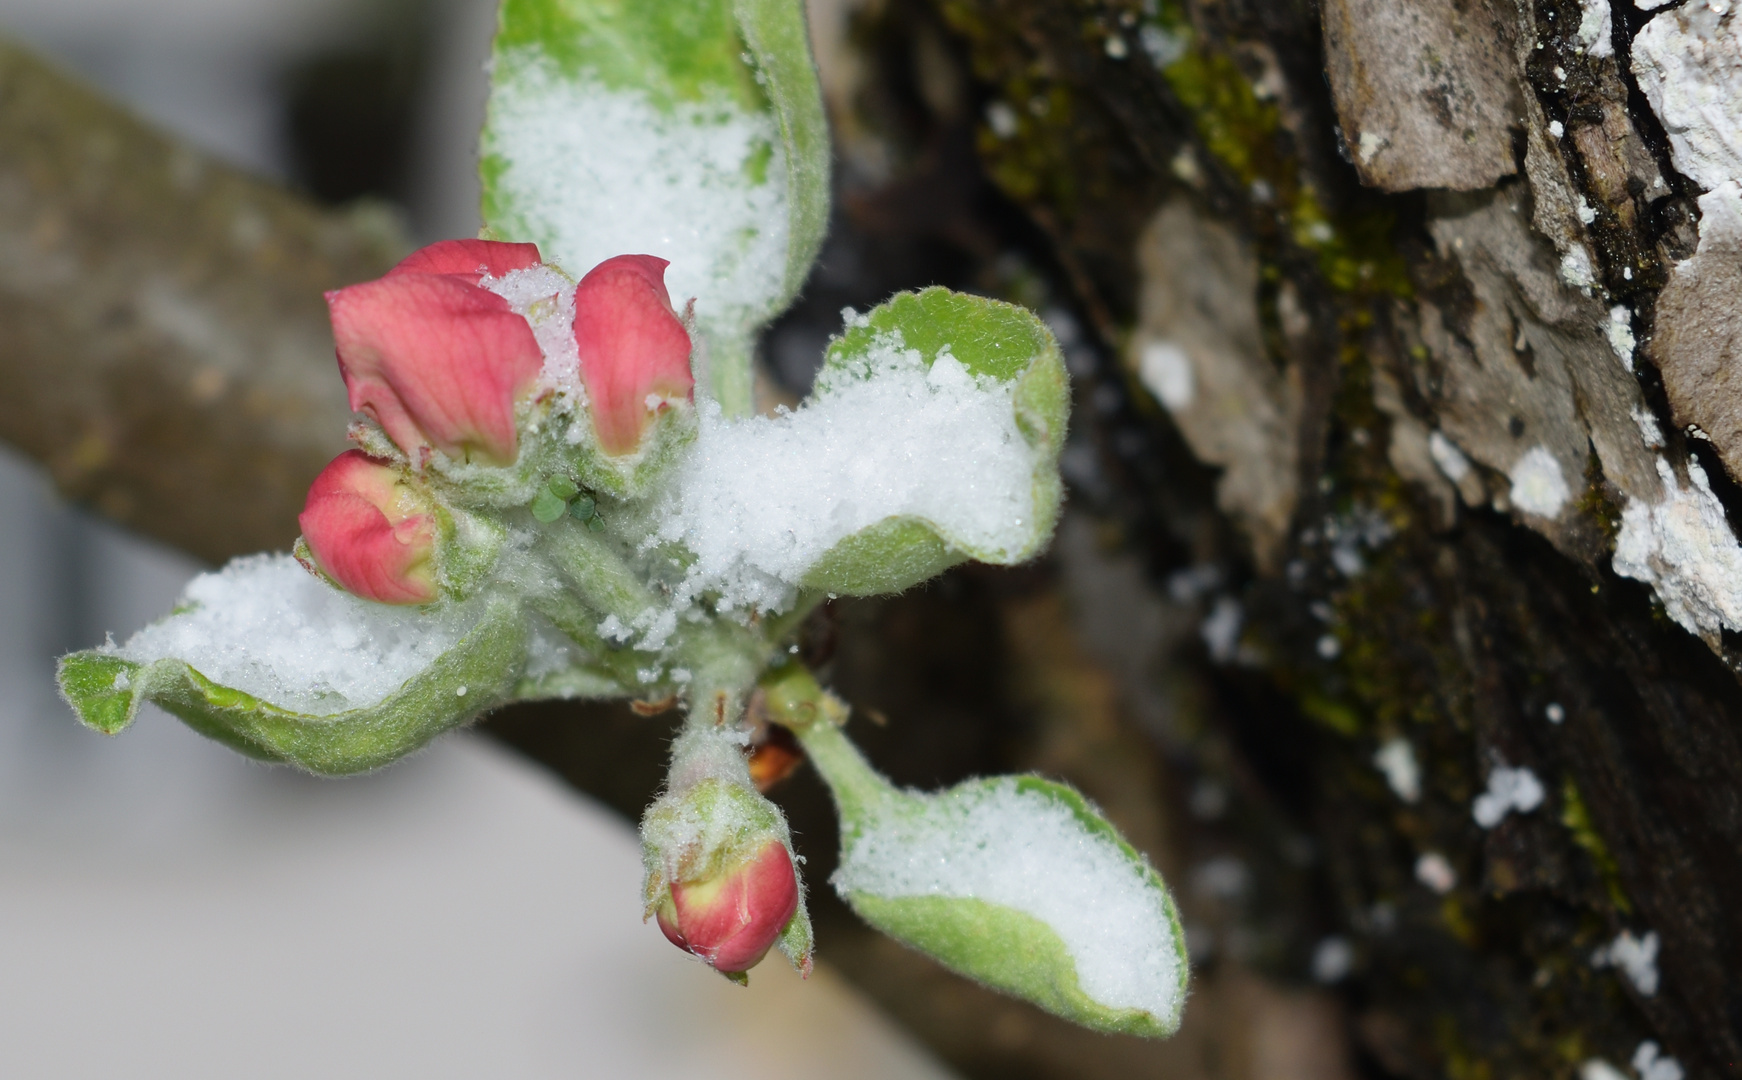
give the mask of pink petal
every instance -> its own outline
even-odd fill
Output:
[[[510,243],[473,239],[455,239],[442,241],[425,247],[407,257],[389,271],[387,276],[409,273],[425,273],[449,275],[468,275],[474,285],[483,276],[500,277],[510,272],[542,265],[537,245],[526,243]]]
[[[692,398],[694,381],[690,366],[691,343],[687,332],[673,311],[662,277],[667,261],[646,255],[623,255],[604,261],[588,273],[577,286],[574,326],[583,380],[588,392],[594,423],[602,448],[613,456],[635,452],[652,414],[647,405],[647,397]]]
[[[434,545],[434,522],[429,514],[405,514],[399,504],[399,472],[390,464],[353,450],[340,455],[315,479],[298,522],[310,551],[322,569],[348,591],[362,598],[390,604],[430,603],[437,595],[431,567]]]
[[[499,296],[451,276],[406,272],[327,293],[341,371],[346,381],[351,409],[370,415],[415,462],[422,447],[433,445],[455,459],[481,458],[498,466],[512,463],[518,451],[514,412],[517,397],[532,387],[542,369],[542,355],[529,324]]]

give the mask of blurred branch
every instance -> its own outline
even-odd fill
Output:
[[[0,386],[0,437],[47,466],[61,491],[125,525],[208,560],[289,545],[306,485],[329,457],[343,448],[348,411],[332,357],[322,291],[381,274],[406,248],[395,221],[382,210],[327,211],[281,188],[223,165],[148,126],[14,46],[0,42]]]

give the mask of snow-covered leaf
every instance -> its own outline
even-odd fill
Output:
[[[528,620],[514,601],[497,595],[431,609],[393,608],[354,598],[316,579],[286,556],[253,556],[195,580],[177,611],[124,643],[67,655],[60,664],[61,690],[86,724],[111,735],[129,725],[143,700],[155,702],[199,731],[256,758],[297,764],[315,773],[339,775],[376,769],[513,696],[569,691],[554,672],[523,684],[529,645]]]
[[[1080,794],[1069,787],[1034,776],[976,779],[935,795],[898,790],[874,772],[832,723],[816,720],[796,732],[833,791],[842,824],[842,861],[832,880],[837,890],[865,921],[962,974],[1096,1030],[1165,1038],[1178,1029],[1190,968],[1177,910],[1157,873]]]
[[[829,155],[826,125],[799,0],[504,0],[493,56],[491,101],[481,144],[486,232],[497,238],[537,242],[545,258],[577,276],[609,257],[625,253],[654,255],[671,261],[667,282],[678,305],[693,297],[699,342],[698,373],[729,416],[750,410],[750,347],[754,331],[789,303],[809,271],[828,223]]]
[[[729,605],[775,610],[786,607],[800,588],[843,595],[899,592],[967,559],[1010,565],[1037,555],[1051,536],[1061,499],[1057,463],[1068,416],[1068,385],[1057,343],[1041,321],[1022,307],[935,288],[902,295],[851,321],[846,333],[831,345],[813,396],[797,411],[733,422],[704,407],[696,444],[677,474],[675,495],[659,531],[663,540],[680,541],[694,557],[687,589],[714,592]]]

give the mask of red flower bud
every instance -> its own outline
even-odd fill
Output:
[[[362,598],[390,604],[428,603],[437,597],[433,563],[436,523],[420,498],[407,486],[398,467],[353,449],[336,457],[313,482],[299,520],[305,542],[321,569],[346,590]]]
[[[480,459],[499,466],[512,463],[517,454],[515,401],[535,384],[544,362],[531,326],[503,298],[479,286],[480,277],[538,265],[536,246],[482,241],[446,241],[411,255],[381,279],[326,293],[341,368],[352,409],[374,418],[393,441],[419,464],[430,445],[459,460]]]
[[[799,894],[794,867],[787,849],[779,840],[770,840],[752,857],[708,880],[673,883],[656,910],[658,925],[672,943],[702,958],[718,971],[729,973],[745,972],[764,958],[798,908]]]
[[[690,367],[691,343],[687,331],[674,312],[662,276],[668,261],[645,255],[624,255],[609,259],[592,269],[576,287],[574,328],[583,378],[601,448],[611,456],[636,452],[646,427],[660,406],[649,406],[649,398],[692,399],[694,380]]]

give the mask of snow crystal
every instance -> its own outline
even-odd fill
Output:
[[[790,603],[797,585],[816,562],[843,539],[893,517],[919,518],[960,546],[995,559],[1015,556],[1034,534],[1033,452],[1016,425],[1012,385],[975,377],[944,347],[928,370],[918,350],[903,348],[899,334],[880,336],[863,363],[850,371],[824,371],[813,397],[798,410],[728,422],[712,404],[701,406],[698,438],[676,477],[676,488],[656,529],[659,540],[683,542],[695,557],[678,599],[715,590],[727,607],[778,610]]]
[[[507,300],[512,310],[526,318],[533,330],[544,359],[543,381],[578,406],[586,401],[586,395],[580,379],[578,347],[573,329],[575,313],[574,300],[576,283],[554,267],[539,266],[510,272],[499,278],[483,278],[482,286]]]
[[[1172,1017],[1180,1006],[1180,973],[1169,903],[1144,871],[1106,837],[1086,831],[1069,808],[1038,792],[1021,790],[1013,777],[930,796],[917,796],[924,808],[922,815],[902,815],[906,799],[848,842],[833,882],[840,891],[883,897],[937,896],[975,898],[1031,915],[1048,925],[1060,938],[1074,961],[1080,987],[1091,998],[1107,1007],[1142,1009],[1158,1017]]]
[[[1645,1040],[1639,1044],[1632,1059],[1631,1064],[1640,1080],[1683,1080],[1685,1074],[1682,1067],[1676,1059],[1662,1054],[1659,1044],[1651,1040]]]
[[[1613,967],[1619,969],[1642,995],[1648,997],[1655,995],[1659,985],[1657,960],[1660,944],[1658,933],[1649,930],[1641,937],[1636,937],[1629,931],[1624,930],[1611,943],[1596,950],[1592,956],[1592,965],[1598,968]]]
[[[1650,584],[1670,617],[1692,633],[1709,637],[1723,629],[1742,630],[1742,550],[1698,460],[1690,458],[1687,464],[1690,487],[1680,487],[1669,464],[1660,458],[1656,464],[1666,496],[1656,503],[1631,498],[1625,507],[1612,565],[1616,574]]]
[[[1511,768],[1504,765],[1497,765],[1490,771],[1487,790],[1475,799],[1472,806],[1473,817],[1480,826],[1486,829],[1495,827],[1510,812],[1528,813],[1540,806],[1546,794],[1541,782],[1528,767]]]
[[[1629,412],[1638,429],[1643,443],[1648,449],[1657,449],[1666,446],[1662,431],[1654,414],[1645,406],[1635,406]]]
[[[1510,496],[1513,505],[1519,509],[1538,516],[1551,519],[1557,517],[1571,494],[1558,462],[1547,448],[1539,445],[1528,450],[1513,466],[1509,474],[1512,486]]]
[[[1391,788],[1398,797],[1407,803],[1416,803],[1421,797],[1421,771],[1412,747],[1407,739],[1399,737],[1386,742],[1374,755],[1373,764],[1382,772]]]
[[[1149,341],[1142,347],[1139,366],[1139,378],[1143,385],[1171,412],[1188,408],[1195,398],[1194,374],[1189,356],[1178,344],[1166,341]]]
[[[356,598],[315,578],[289,555],[263,554],[236,559],[218,572],[199,575],[188,585],[179,606],[191,608],[141,630],[112,652],[140,664],[167,658],[181,659],[207,678],[285,709],[311,715],[327,715],[377,704],[451,648],[478,622],[483,610],[476,603],[446,607],[434,613],[419,608],[384,605]]]
[[[680,103],[664,110],[642,93],[564,77],[537,51],[513,52],[498,59],[485,150],[503,163],[498,190],[514,192],[507,217],[496,226],[516,239],[537,239],[545,259],[578,276],[616,254],[650,254],[670,261],[666,283],[679,308],[693,296],[702,321],[755,322],[782,290],[788,245],[785,153],[773,120],[726,101]]]

